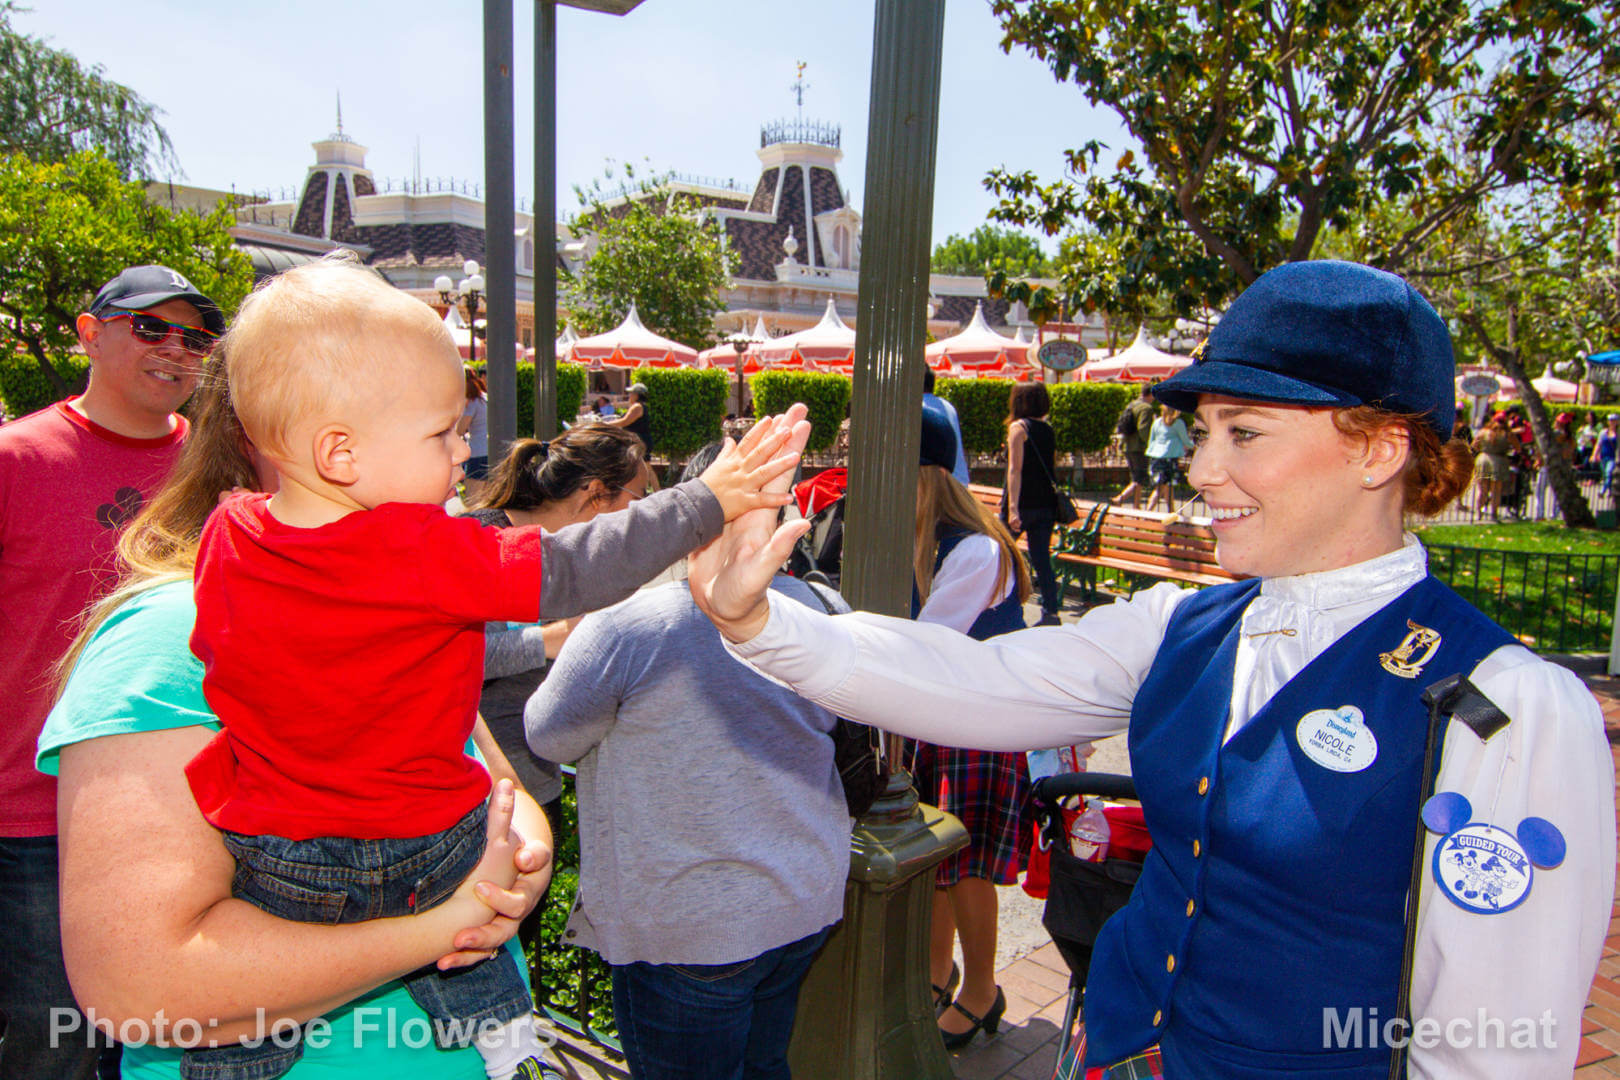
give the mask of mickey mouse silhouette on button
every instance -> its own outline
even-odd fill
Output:
[[[1448,898],[1468,912],[1497,915],[1517,907],[1529,895],[1535,868],[1553,869],[1566,858],[1566,842],[1560,830],[1548,820],[1533,816],[1523,819],[1514,833],[1484,822],[1471,821],[1473,810],[1468,800],[1458,792],[1440,792],[1426,801],[1421,818],[1429,830],[1443,836],[1434,853],[1432,869],[1437,884]]]

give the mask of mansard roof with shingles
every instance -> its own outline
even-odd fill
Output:
[[[373,246],[374,252],[368,263],[373,266],[396,267],[441,263],[454,265],[469,259],[485,262],[485,230],[461,224],[445,223],[418,223],[355,227],[356,241]]]
[[[814,238],[805,236],[804,218],[803,179],[799,165],[788,165],[784,171],[780,200],[775,222],[728,218],[726,222],[728,244],[738,255],[737,277],[752,280],[771,281],[775,279],[775,267],[786,255],[782,245],[791,228],[800,245],[795,257],[802,262],[809,262],[814,252]]]
[[[328,174],[323,170],[311,175],[304,191],[291,231],[299,234],[318,237],[323,235],[324,211],[328,180]]]
[[[778,174],[779,170],[775,167],[763,170],[752,198],[746,207],[749,212],[768,214],[772,211],[776,193]]]
[[[965,327],[971,319],[976,304],[983,303],[986,323],[995,327],[1006,327],[1010,303],[1005,299],[969,296],[941,296],[934,316],[936,320],[952,320]]]
[[[811,167],[810,175],[812,216],[817,216],[823,213],[843,207],[845,202],[837,175],[829,169],[818,167]]]

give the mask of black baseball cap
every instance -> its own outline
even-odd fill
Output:
[[[105,284],[97,293],[89,308],[89,314],[99,317],[109,308],[123,310],[144,309],[173,300],[184,300],[197,309],[207,330],[216,336],[223,335],[226,329],[226,320],[218,305],[178,272],[160,265],[144,265],[126,269]]]
[[[1193,411],[1199,394],[1216,394],[1238,399],[1322,407],[1375,406],[1389,411],[1422,414],[1443,442],[1449,439],[1455,411],[1454,360],[1449,329],[1431,305],[1401,277],[1361,264],[1329,260],[1288,263],[1264,274],[1234,301],[1196,355],[1195,363],[1156,386],[1154,398],[1182,411]]]

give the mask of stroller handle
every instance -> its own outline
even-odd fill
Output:
[[[1049,776],[1036,781],[1032,788],[1034,798],[1044,803],[1053,804],[1070,796],[1091,796],[1120,799],[1135,799],[1137,795],[1134,780],[1129,776],[1113,774],[1081,772]]]

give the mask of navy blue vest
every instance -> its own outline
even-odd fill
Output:
[[[976,640],[985,640],[998,635],[1026,628],[1023,609],[1015,588],[1001,602],[983,611],[968,630],[968,635]],[[934,569],[936,574],[948,555],[962,541],[973,533],[956,527],[942,524],[936,530],[937,548]],[[911,616],[914,620],[921,611],[920,596],[913,581],[911,607]]]
[[[1302,1075],[1339,1080],[1383,1080],[1390,1064],[1386,1046],[1324,1050],[1324,1009],[1376,1011],[1380,1022],[1395,1015],[1427,723],[1422,689],[1448,674],[1470,672],[1486,655],[1514,639],[1430,575],[1345,635],[1291,680],[1224,746],[1242,613],[1261,586],[1257,580],[1210,588],[1180,602],[1133,707],[1129,733],[1132,768],[1154,845],[1130,902],[1105,925],[1096,943],[1086,994],[1087,1067],[1107,1066],[1159,1041],[1172,1080],[1281,1080]],[[1298,745],[1296,727],[1305,713],[1347,705],[1359,707],[1377,742],[1376,758],[1360,772],[1336,772],[1314,762]],[[1415,679],[1392,674],[1379,661],[1407,638],[1408,620],[1439,632],[1441,640]]]

